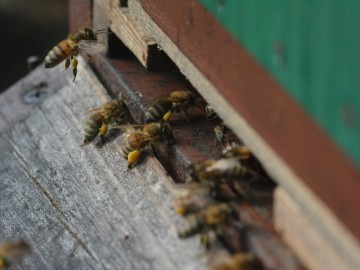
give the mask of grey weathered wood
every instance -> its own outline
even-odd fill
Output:
[[[270,176],[288,192],[294,200],[304,211],[313,225],[323,231],[327,244],[333,246],[340,256],[351,263],[356,262],[356,265],[360,265],[360,245],[351,233],[319,199],[304,184],[295,173],[267,142],[247,123],[246,119],[235,110],[216,88],[180,50],[162,30],[157,25],[152,19],[144,10],[138,0],[128,0],[129,15],[136,19],[138,24],[146,34],[154,39],[158,45],[173,61],[192,84],[221,117],[227,126],[249,146],[259,159]]]
[[[179,240],[175,229],[181,221],[171,209],[171,194],[175,185],[155,158],[150,157],[130,172],[126,173],[126,162],[120,152],[120,144],[116,141],[109,142],[99,149],[94,143],[80,148],[82,138],[82,128],[81,113],[99,105],[109,98],[105,90],[90,70],[80,61],[79,74],[74,84],[68,78],[68,83],[59,91],[33,110],[29,117],[15,126],[12,130],[0,135],[0,175],[2,187],[0,191],[0,242],[20,237],[27,239],[31,242],[34,252],[32,256],[27,257],[20,268],[27,269],[206,269],[208,257],[200,256],[203,252],[197,239]]]
[[[46,69],[41,65],[32,72],[0,94],[0,133],[10,128],[20,120],[27,116],[32,109],[62,87],[66,81],[62,73],[63,66],[58,66],[51,70]]]

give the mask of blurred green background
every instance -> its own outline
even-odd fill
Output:
[[[213,14],[219,21],[273,76],[308,114],[344,151],[360,169],[360,34],[359,28],[360,22],[360,1],[320,0],[295,0],[291,1],[281,0],[199,0],[209,12]]]

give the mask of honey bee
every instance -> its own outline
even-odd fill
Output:
[[[225,147],[229,145],[237,145],[242,144],[242,143],[231,130],[227,128],[224,124],[219,124],[221,125],[217,125],[214,129],[215,135],[219,142]]]
[[[187,238],[200,233],[200,240],[203,245],[208,249],[209,249],[211,243],[210,232],[212,229],[216,234],[220,234],[223,226],[229,221],[231,216],[233,212],[232,208],[226,203],[220,203],[218,204],[212,205],[201,211],[187,216],[186,223],[183,227],[178,229],[178,234],[179,238]]]
[[[251,155],[252,157],[252,153],[251,151],[247,146],[234,144],[232,145],[228,145],[223,149],[222,154],[223,157],[228,157],[226,158],[234,157],[238,157],[242,159],[246,159],[250,158]]]
[[[16,241],[8,242],[0,244],[0,269],[5,269],[17,262],[20,262],[23,257],[31,252],[31,247],[26,241],[22,240],[18,240]]]
[[[161,98],[156,100],[150,105],[145,113],[144,119],[145,123],[149,123],[154,122],[163,121],[167,122],[170,117],[172,112],[179,112],[182,110],[185,114],[188,121],[188,118],[186,112],[188,108],[195,105],[195,98],[190,92],[186,91],[173,91],[169,96]]]
[[[121,99],[117,99],[105,103],[99,108],[89,111],[91,114],[88,119],[84,127],[84,139],[83,144],[87,144],[96,138],[99,133],[101,142],[103,142],[105,136],[108,130],[108,125],[114,122],[118,123],[123,122],[127,119],[127,110],[125,105]]]
[[[220,264],[215,267],[215,270],[252,270],[259,269],[259,264],[257,259],[254,254],[250,253],[244,253],[246,252],[242,253],[238,253],[234,255],[229,258],[224,262]]]
[[[215,192],[214,188],[210,185],[195,183],[188,183],[177,189],[174,194],[173,205],[174,211],[179,215],[188,215],[188,214],[200,211],[210,205],[214,203]]]
[[[230,158],[211,159],[207,159],[199,163],[192,165],[189,171],[190,179],[201,182],[208,180],[219,180],[223,178],[230,180],[231,179],[239,179],[246,178],[250,176],[255,176],[256,174],[255,172],[243,165],[239,157],[228,157]]]
[[[205,108],[206,119],[207,118],[209,120],[213,120],[218,118],[218,116],[214,109],[213,108],[210,104],[207,104]]]
[[[97,35],[104,33],[108,33],[106,29],[96,31],[96,32],[89,28],[81,29],[75,33],[68,35],[67,39],[60,42],[49,52],[45,58],[45,68],[51,68],[57,65],[65,59],[65,70],[69,67],[71,62],[73,73],[73,81],[75,80],[77,73],[77,69],[78,61],[75,57],[80,53],[84,53],[91,59],[90,54],[96,53],[105,49],[105,44],[97,41]]]
[[[114,128],[138,127],[142,127],[142,131],[138,129],[128,133],[123,134],[122,139],[122,149],[123,155],[128,161],[128,169],[133,168],[140,160],[141,156],[141,152],[147,147],[153,147],[153,143],[169,140],[169,141],[173,139],[172,130],[168,123],[163,123],[155,122],[144,125],[136,126],[127,125],[123,126],[117,126]]]

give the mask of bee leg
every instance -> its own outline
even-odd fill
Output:
[[[68,57],[65,61],[65,67],[64,71],[68,69],[70,65],[70,61],[71,62],[69,58]]]
[[[72,57],[71,64],[73,71],[73,83],[75,79],[77,74],[77,70],[78,60],[74,57]]]
[[[89,58],[91,62],[94,62],[92,56],[90,54],[86,53],[87,57]]]
[[[106,122],[102,122],[104,123],[102,125],[99,132],[100,136],[100,141],[102,145],[104,142],[105,135],[106,135],[108,130],[108,126]]]

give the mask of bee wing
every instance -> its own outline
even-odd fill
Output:
[[[137,137],[137,138],[132,137],[132,135],[134,131],[128,130],[120,136],[117,140],[117,141],[120,145],[124,145],[128,143],[132,143],[136,142],[140,140],[147,143],[147,142],[151,141],[151,137],[142,133],[140,134],[141,138]]]
[[[240,161],[238,157],[234,157],[236,158],[223,158],[218,160],[213,164],[205,169],[206,172],[211,172],[216,170],[220,171],[224,171],[225,170],[230,169],[238,165]]]
[[[96,108],[80,113],[82,114],[80,115],[86,115],[95,113],[103,111],[102,110],[102,108],[100,107]]]
[[[171,99],[171,102],[175,103],[176,102],[182,102],[186,101],[186,98],[178,97],[171,97],[170,101]]]
[[[121,134],[121,136],[119,136],[116,140],[119,145],[125,145],[129,136],[129,132],[124,132],[126,133]]]
[[[141,129],[145,126],[140,124],[138,125],[127,124],[125,125],[112,125],[111,128],[114,129]]]
[[[83,40],[79,42],[78,49],[80,53],[94,54],[97,53],[104,51],[106,48],[106,43],[97,41]]]

